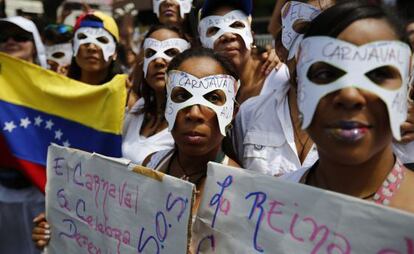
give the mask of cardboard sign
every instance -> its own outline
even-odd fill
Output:
[[[98,155],[52,145],[48,151],[46,198],[46,213],[47,219],[51,226],[51,239],[46,251],[52,253],[187,253],[189,241],[188,230],[190,228],[193,185],[185,181],[165,175],[146,168],[128,165],[128,161],[109,158]]]
[[[238,169],[234,169],[218,164],[210,163],[202,201],[198,213],[193,229],[193,253],[276,253],[281,254],[302,253],[317,254],[322,253],[393,254],[414,254],[414,216],[404,212],[351,197],[300,184],[288,182],[272,177],[256,174]]]

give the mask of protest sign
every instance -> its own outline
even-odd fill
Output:
[[[414,254],[414,216],[404,212],[351,197],[301,184],[284,181],[276,178],[231,168],[218,164],[209,163],[208,173],[202,200],[193,229],[193,236],[192,245],[194,249],[192,253],[290,253],[307,253],[311,254],[322,253],[403,254]]]
[[[187,253],[189,241],[188,231],[190,227],[193,190],[193,184],[143,167],[131,165],[125,160],[108,158],[103,156],[51,145],[48,151],[46,198],[46,217],[51,226],[51,239],[46,251],[50,254],[59,253]]]

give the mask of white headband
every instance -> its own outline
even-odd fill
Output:
[[[163,41],[159,41],[155,39],[151,38],[147,38],[144,42],[143,48],[145,53],[146,49],[151,49],[155,51],[156,53],[150,57],[146,58],[145,56],[144,61],[143,69],[145,78],[147,75],[149,63],[158,58],[160,58],[164,59],[169,62],[172,58],[172,57],[167,55],[165,52],[171,49],[176,49],[180,52],[182,52],[187,49],[191,47],[190,43],[183,39],[179,38],[168,39]]]
[[[180,7],[180,14],[181,18],[184,18],[184,15],[190,12],[191,11],[192,1],[193,0],[173,0],[178,3]],[[159,12],[160,10],[160,6],[165,0],[153,0],[153,11],[157,16],[158,17],[160,16]]]
[[[213,110],[216,114],[219,125],[220,131],[223,136],[226,136],[226,126],[231,123],[233,116],[236,82],[237,82],[231,75],[214,75],[206,77],[200,79],[188,73],[174,70],[168,73],[167,82],[167,101],[165,115],[166,119],[168,122],[170,131],[173,129],[177,114],[181,109],[197,104],[205,106]],[[177,87],[181,87],[188,91],[193,96],[186,101],[179,103],[174,102],[171,98],[172,90]],[[214,104],[203,97],[205,95],[216,90],[220,90],[224,92],[226,96],[226,102],[220,106]]]
[[[91,43],[96,45],[102,50],[105,61],[108,62],[109,58],[115,54],[116,50],[116,44],[114,39],[110,33],[103,28],[81,27],[76,32],[74,36],[74,55],[76,56],[78,52],[80,45]],[[98,40],[102,37],[108,40],[108,43],[105,43]],[[79,33],[85,35],[86,37],[82,39],[78,38]]]
[[[239,10],[235,10],[230,12],[223,16],[216,16],[216,15],[204,17],[199,24],[199,29],[200,39],[204,47],[214,49],[214,42],[224,34],[227,33],[232,33],[240,35],[244,42],[247,49],[250,49],[253,42],[252,32],[248,16],[243,12]],[[236,22],[240,22],[244,24],[244,28],[234,28],[230,26]],[[218,31],[214,35],[208,36],[207,33],[210,28],[218,28]]]
[[[73,53],[73,49],[71,43],[64,43],[60,44],[56,44],[51,46],[45,46],[47,60],[50,60],[56,62],[60,66],[66,66],[70,64],[72,59]],[[59,53],[59,55],[55,54]]]
[[[299,109],[303,117],[302,128],[305,129],[310,125],[319,101],[328,94],[347,87],[354,87],[368,91],[378,96],[385,104],[387,108],[389,116],[391,129],[395,139],[401,140],[400,126],[406,120],[407,114],[407,96],[411,50],[407,44],[397,41],[378,41],[359,46],[347,42],[332,38],[323,36],[308,37],[302,41],[298,57],[297,71],[298,77],[298,103]],[[369,79],[366,74],[371,71],[383,66],[390,66],[396,69],[400,73],[402,80],[402,84],[400,88],[393,90],[383,88]],[[319,85],[309,80],[308,73],[312,65],[319,62],[323,62],[331,65],[345,72],[343,76],[329,84]]]
[[[303,34],[298,33],[294,30],[294,26],[300,22],[309,22],[313,20],[317,16],[321,13],[321,10],[309,4],[304,3],[295,1],[292,1],[285,4],[282,9],[281,13],[282,19],[282,42],[283,46],[289,51],[288,60],[292,59],[295,55],[303,38]]]

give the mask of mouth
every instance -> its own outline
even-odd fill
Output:
[[[85,58],[89,61],[99,61],[99,58],[95,56],[88,56]]]
[[[160,79],[164,80],[165,78],[165,72],[164,71],[160,71],[156,73],[155,72],[154,76],[156,79]]]
[[[163,14],[165,16],[170,17],[175,16],[175,11],[172,9],[168,9],[164,11]]]
[[[184,138],[184,141],[187,143],[194,145],[202,144],[204,141],[206,137],[205,135],[199,132],[194,131],[190,131],[183,134]]]
[[[366,123],[361,122],[357,121],[339,121],[334,124],[330,126],[326,129],[329,134],[333,137],[339,140],[351,143],[358,141],[364,138],[369,131],[372,127],[372,126]]]

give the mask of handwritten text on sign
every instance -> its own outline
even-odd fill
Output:
[[[187,182],[151,171],[145,168],[135,168],[133,172],[129,170],[127,165],[96,155],[56,146],[50,146],[48,154],[46,198],[46,211],[48,221],[51,225],[52,236],[47,252],[50,253],[187,253],[188,243],[188,231],[191,209],[193,186]]]
[[[379,206],[353,198],[299,184],[287,182],[271,177],[250,173],[243,170],[236,170],[217,164],[210,163],[203,198],[193,230],[193,253],[302,253],[317,254],[321,253],[405,254],[414,254],[414,216],[385,207]]]

